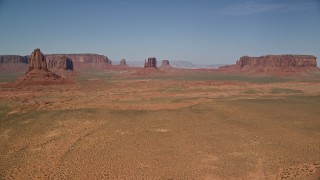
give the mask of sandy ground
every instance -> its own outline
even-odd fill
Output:
[[[86,74],[74,77],[76,83],[67,85],[43,86],[8,87],[3,83],[0,87],[0,175],[0,179],[145,179],[320,179],[320,83],[316,81],[296,81],[292,80],[264,82],[256,80],[217,78],[209,71],[199,78],[198,73],[177,77],[169,73],[152,76],[135,76],[128,70],[119,70],[112,73],[102,73],[98,75]],[[202,78],[208,76],[213,78]]]

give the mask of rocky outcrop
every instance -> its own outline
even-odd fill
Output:
[[[71,59],[64,55],[59,55],[55,56],[52,56],[48,57],[47,61],[48,67],[48,69],[56,69],[69,70],[73,70],[73,61]]]
[[[317,67],[316,57],[315,56],[305,55],[269,55],[265,56],[255,57],[244,56],[239,59],[236,64],[237,65],[241,68],[245,66],[253,66],[274,67]]]
[[[54,59],[58,56],[60,58],[62,56],[66,57],[71,60],[73,65],[73,69],[78,71],[90,69],[99,70],[105,69],[111,66],[111,60],[106,57],[106,56],[95,54],[48,54],[50,55],[46,55],[46,57],[49,61],[49,59]]]
[[[146,58],[144,67],[147,68],[152,67],[156,68],[157,66],[157,61],[155,57],[151,57],[147,59]]]
[[[45,55],[48,65],[49,70],[53,68],[60,69],[67,69],[71,70],[71,65],[74,70],[80,71],[89,69],[96,70],[103,70],[109,68],[112,64],[111,60],[107,57],[102,55],[94,54],[48,54],[50,55]],[[29,60],[31,62],[31,56],[8,55],[2,55],[0,58],[0,70],[16,71],[20,71],[24,72],[28,67],[27,65]],[[30,62],[32,67],[31,68],[37,67],[36,68],[40,67],[40,65]],[[67,61],[60,59],[65,56],[68,60]]]
[[[243,56],[237,61],[235,65],[231,65],[220,67],[218,71],[235,72],[260,73],[265,73],[275,75],[284,75],[299,74],[309,72],[319,71],[317,64],[316,57],[311,55],[268,55],[266,56],[255,57]]]
[[[72,60],[74,64],[75,63],[102,63],[111,64],[111,62],[106,56],[95,54],[49,54],[45,56],[49,59],[53,57],[51,56],[65,56]]]
[[[11,55],[0,55],[0,71],[7,72],[25,72],[28,68],[28,58],[27,56]]]
[[[32,71],[33,70],[41,70],[45,71],[49,70],[47,68],[47,64],[45,56],[44,56],[40,50],[41,49],[35,49],[32,53],[29,60],[28,65],[29,63],[29,68],[28,72]]]
[[[75,74],[75,72],[73,70],[73,61],[69,58],[63,55],[58,55],[56,56],[52,56],[47,58],[48,69],[54,73],[62,77],[67,77]]]
[[[150,75],[163,74],[164,72],[157,68],[157,61],[155,57],[151,57],[145,60],[144,68],[143,68],[139,70],[132,74],[135,75]]]
[[[27,64],[28,62],[28,58],[27,56],[11,55],[1,55],[0,58],[0,64],[18,63],[23,63]]]
[[[125,59],[121,59],[120,62],[120,64],[118,65],[123,66],[127,66],[126,60]]]
[[[44,85],[59,84],[63,84],[67,82],[69,82],[68,81],[55,74],[49,70],[48,69],[46,58],[39,49],[35,49],[32,53],[29,60],[29,68],[25,75],[18,79],[14,84],[15,85],[19,86],[19,85],[23,86],[30,85]]]
[[[161,65],[160,68],[171,68],[169,61],[170,60],[163,60]]]

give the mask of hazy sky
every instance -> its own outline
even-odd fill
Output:
[[[40,48],[45,54],[58,53],[94,53],[106,55],[112,60],[117,61],[125,57],[128,61],[137,60],[143,60],[147,57],[153,56],[160,60],[164,59],[175,60],[185,60],[200,64],[227,64],[234,63],[239,57],[244,55],[257,56],[269,54],[311,54],[320,58],[320,0],[186,0],[54,0],[0,0],[0,54],[10,54],[29,55],[36,48]]]

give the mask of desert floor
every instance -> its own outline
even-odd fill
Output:
[[[64,85],[11,87],[6,85],[6,81],[12,81],[21,74],[2,74],[0,80],[0,179],[107,179],[249,179],[316,179],[320,177],[320,77],[318,73],[311,77],[281,77],[226,74],[213,71],[186,71],[158,73],[151,75],[135,75],[133,70],[126,69],[101,72],[79,72],[73,77],[74,83]]]

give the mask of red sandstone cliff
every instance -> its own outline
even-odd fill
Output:
[[[265,56],[255,57],[243,56],[237,61],[235,65],[224,66],[219,68],[219,71],[234,72],[240,72],[259,73],[282,74],[291,74],[307,72],[319,71],[317,64],[316,57],[309,55],[269,55]]]
[[[68,82],[68,81],[62,78],[49,70],[48,70],[46,58],[39,49],[35,49],[32,53],[29,59],[28,64],[29,68],[25,75],[24,75],[18,79],[12,84],[15,86],[21,86],[32,85],[30,86],[39,85],[63,84]]]
[[[48,65],[48,69],[61,69],[70,70],[74,69],[76,70],[97,69],[105,69],[111,66],[111,60],[107,57],[102,55],[94,54],[48,54],[50,55],[45,55]],[[25,72],[28,67],[28,59],[29,61],[31,56],[8,55],[3,55],[1,56],[0,57],[0,70],[19,71]],[[68,58],[64,60],[63,59],[62,57]]]
[[[155,57],[151,57],[145,60],[145,63],[144,67],[147,68],[151,67],[156,68],[157,68],[157,61]]]
[[[308,55],[269,55],[265,56],[255,57],[244,56],[239,59],[236,64],[242,68],[245,66],[254,66],[275,67],[317,67],[316,57]]]
[[[6,71],[21,72],[25,72],[28,68],[28,58],[27,56],[11,55],[0,55],[0,71]]]
[[[169,61],[170,60],[163,60],[161,65],[160,68],[165,68],[163,69],[170,68],[171,68]]]
[[[4,64],[11,63],[26,63],[26,64],[28,63],[28,59],[27,56],[11,55],[0,55],[0,61],[1,65],[3,62]]]
[[[73,65],[73,69],[76,70],[95,69],[103,69],[107,68],[111,66],[111,60],[107,57],[102,55],[94,54],[48,54],[50,55],[46,55],[47,59],[56,59],[54,58],[63,56],[67,58],[72,61]]]

